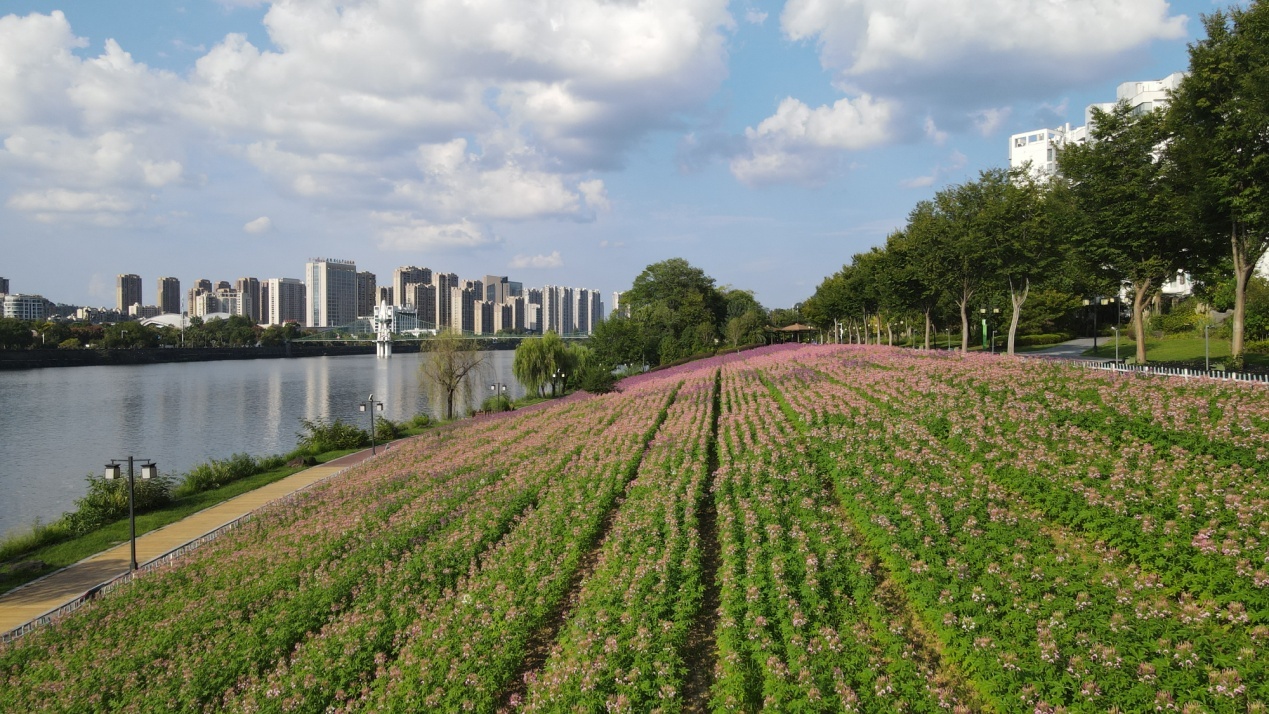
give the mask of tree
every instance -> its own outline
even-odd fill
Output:
[[[999,278],[1010,294],[1011,314],[1006,353],[1015,354],[1016,337],[1023,307],[1034,284],[1046,278],[1063,256],[1054,232],[1050,230],[1043,190],[1027,169],[1007,172],[999,170],[985,173],[984,179],[990,178],[991,191],[997,204],[992,220],[986,226],[992,241]]]
[[[454,419],[454,396],[459,393],[471,394],[484,362],[484,355],[477,350],[475,341],[464,339],[459,332],[445,330],[426,342],[419,369],[421,387],[434,401],[444,404],[446,419]]]
[[[12,318],[0,318],[0,349],[25,349],[32,344],[33,338],[30,325],[24,321]]]
[[[1065,146],[1057,155],[1061,175],[1053,187],[1055,200],[1069,201],[1071,210],[1064,211],[1073,242],[1092,264],[1109,277],[1128,282],[1132,293],[1132,318],[1138,363],[1145,363],[1145,325],[1142,317],[1145,305],[1165,280],[1184,264],[1190,246],[1184,241],[1183,217],[1168,174],[1169,162],[1160,159],[1159,148],[1166,139],[1163,113],[1157,110],[1138,114],[1124,101],[1108,113],[1094,107],[1090,142]]]
[[[971,301],[996,272],[991,235],[1000,219],[997,177],[985,172],[977,181],[955,186],[939,191],[931,205],[917,208],[921,213],[921,244],[926,248],[924,267],[933,280],[943,285],[959,309],[962,327],[961,350],[967,350],[969,342],[969,311]]]
[[[600,359],[611,366],[628,365],[642,366],[652,361],[652,353],[647,350],[641,324],[633,319],[623,314],[615,314],[596,324],[592,330],[589,343]]]
[[[1169,107],[1169,122],[1174,135],[1167,152],[1178,167],[1178,187],[1210,243],[1228,242],[1235,282],[1230,354],[1240,362],[1244,351],[1248,285],[1257,263],[1269,250],[1269,42],[1269,4],[1254,1],[1245,9],[1237,7],[1203,17],[1207,38],[1190,45],[1190,72],[1180,85]]]
[[[620,323],[609,330],[597,330],[591,342],[601,354],[610,354],[628,364],[633,356],[630,341],[638,341],[643,361],[664,364],[686,356],[714,350],[720,333],[725,327],[729,302],[716,287],[714,280],[680,257],[647,266],[635,280],[632,288],[622,294],[623,306],[628,306],[629,319],[633,325]],[[622,339],[623,345],[611,347],[603,343],[611,337]]]

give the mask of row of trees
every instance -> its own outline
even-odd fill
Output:
[[[1183,268],[1213,284],[1230,279],[1234,293],[1231,350],[1236,361],[1243,355],[1247,288],[1256,264],[1269,246],[1269,8],[1257,1],[1245,10],[1237,8],[1204,17],[1208,37],[1190,47],[1191,68],[1167,109],[1140,113],[1123,104],[1110,112],[1095,110],[1088,143],[1065,146],[1058,155],[1059,177],[1038,182],[1028,170],[983,172],[976,180],[944,189],[912,209],[905,227],[889,236],[884,246],[857,255],[841,270],[826,279],[804,306],[803,316],[821,328],[857,318],[866,340],[870,322],[877,337],[898,315],[925,321],[925,344],[928,348],[933,316],[952,306],[960,314],[962,350],[968,347],[970,311],[989,293],[1005,296],[1009,309],[1008,350],[1013,352],[1024,305],[1036,287],[1065,294],[1108,295],[1129,287],[1138,361],[1145,362],[1144,309],[1167,279]]]
[[[246,316],[232,316],[226,319],[216,319],[205,322],[199,317],[193,317],[185,330],[170,326],[158,327],[133,321],[104,325],[47,321],[27,321],[8,318],[0,319],[0,349],[73,349],[84,348],[131,349],[165,347],[239,347],[261,345],[278,345],[302,335],[301,329],[294,323],[264,327],[255,324]]]
[[[591,343],[599,361],[606,364],[635,366],[667,364],[690,356],[713,352],[721,346],[736,346],[762,342],[769,315],[751,291],[716,285],[715,280],[680,257],[648,265],[634,281],[631,289],[622,293],[620,311],[594,328]]]

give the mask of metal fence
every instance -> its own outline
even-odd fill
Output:
[[[119,587],[139,575],[172,563],[186,554],[219,537],[246,524],[265,511],[290,504],[310,489],[342,474],[352,467],[346,467],[266,504],[216,528],[138,566],[136,571],[126,572],[96,586],[70,601],[14,629],[0,635],[0,642],[8,643],[37,628],[57,621],[82,607],[86,603]]]
[[[1213,370],[1198,370],[1194,369],[1130,364],[1119,362],[1099,360],[1078,360],[1071,363],[1085,368],[1113,372],[1185,378],[1205,378],[1214,380],[1269,384],[1269,374],[1258,374]]]

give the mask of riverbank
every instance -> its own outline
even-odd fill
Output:
[[[48,349],[0,350],[0,370],[18,370],[57,367],[132,365],[238,360],[275,359],[375,354],[374,342],[341,343],[337,342],[291,342],[283,345],[267,346],[212,348],[167,347],[148,349]],[[426,342],[416,341],[393,342],[393,354],[414,354],[420,352]],[[483,351],[512,350],[516,347],[516,340],[492,340],[481,345]]]

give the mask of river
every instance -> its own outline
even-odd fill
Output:
[[[38,519],[47,523],[74,507],[74,501],[86,492],[85,475],[101,473],[107,460],[131,456],[155,460],[162,474],[180,475],[199,463],[240,453],[262,456],[288,452],[295,448],[301,419],[340,419],[368,428],[370,418],[357,410],[371,392],[384,406],[383,416],[398,422],[422,412],[433,412],[419,387],[419,354],[399,354],[383,361],[371,355],[0,371],[0,535],[28,528]],[[514,351],[489,351],[472,401],[475,406],[488,394],[493,383],[505,383],[511,397],[520,398],[525,392],[510,372]]]

